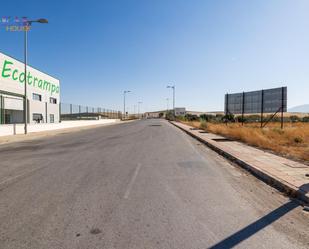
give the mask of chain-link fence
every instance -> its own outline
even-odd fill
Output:
[[[61,120],[85,120],[102,119],[106,118],[107,119],[120,119],[122,115],[120,111],[103,108],[99,107],[95,107],[79,105],[64,103],[60,103],[60,114]]]

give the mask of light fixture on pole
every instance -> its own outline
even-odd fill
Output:
[[[175,117],[175,85],[168,85],[167,88],[171,88],[173,91],[173,111]]]
[[[126,117],[126,93],[130,93],[132,91],[126,90],[123,92],[124,102],[124,108],[123,119],[127,118]]]
[[[38,23],[47,24],[49,20],[45,19],[41,18],[42,19],[34,20],[28,20],[25,22],[24,31],[24,84],[25,82],[24,87],[24,133],[27,134],[28,115],[27,96],[27,57],[28,51],[27,47],[28,43],[27,39],[28,39],[27,35],[28,31],[33,23]]]

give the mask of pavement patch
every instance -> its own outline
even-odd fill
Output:
[[[90,231],[90,233],[94,235],[99,234],[102,232],[99,228],[92,228]]]
[[[205,167],[205,163],[201,161],[185,161],[184,162],[180,162],[176,163],[181,167],[186,168],[203,168]]]
[[[11,147],[0,149],[0,152],[12,152],[16,153],[14,152],[28,151],[32,151],[36,150],[40,148],[40,146],[36,145],[29,145],[25,146],[17,146]]]

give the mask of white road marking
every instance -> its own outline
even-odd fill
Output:
[[[137,176],[139,172],[141,167],[141,163],[138,163],[134,173],[132,177],[130,182],[129,182],[126,192],[125,191],[124,199],[128,199],[128,198],[130,194],[130,192],[133,186]]]
[[[40,168],[36,168],[27,172],[22,173],[22,174],[17,175],[13,177],[8,178],[5,180],[1,182],[0,181],[0,186],[8,183],[18,178],[20,178],[29,174],[42,168],[44,167],[38,167]]]

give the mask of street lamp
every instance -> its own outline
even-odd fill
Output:
[[[140,100],[138,103],[138,118],[140,118],[140,106],[142,103]]]
[[[123,119],[125,119],[126,115],[126,93],[130,93],[132,91],[126,90],[123,92],[124,100],[124,112]]]
[[[166,98],[167,106],[167,112],[166,115],[168,113],[169,109],[169,98]]]
[[[169,88],[173,89],[173,107],[174,117],[175,115],[175,85],[170,86],[172,85],[168,85],[167,88]]]
[[[27,134],[28,113],[27,98],[27,52],[28,54],[27,47],[27,43],[28,43],[27,39],[28,39],[27,35],[28,31],[32,24],[32,23],[36,23],[47,24],[49,20],[42,18],[35,20],[28,20],[25,22],[24,33],[24,72],[25,78],[24,83],[25,81],[24,90],[24,133]]]
[[[136,105],[134,105],[134,117],[136,117]]]

